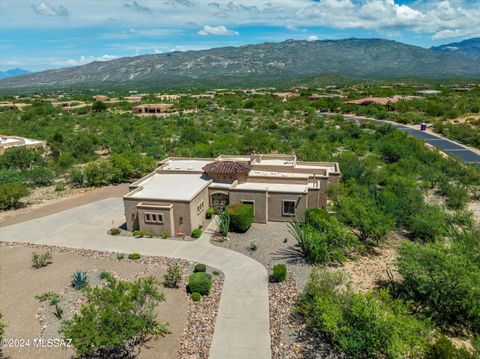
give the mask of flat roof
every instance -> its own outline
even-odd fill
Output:
[[[211,182],[200,174],[185,174],[181,173],[177,174],[161,173],[157,173],[137,184],[141,189],[137,191],[134,190],[132,194],[127,196],[134,198],[149,198],[159,200],[188,201],[192,199]]]
[[[210,160],[202,160],[188,159],[184,160],[170,159],[163,165],[162,170],[176,170],[189,171],[187,170],[196,171],[201,171],[204,166],[215,161]]]
[[[249,174],[250,177],[278,177],[276,178],[288,177],[303,178],[307,179],[314,174],[306,173],[282,172],[280,171],[269,171],[251,170]]]
[[[289,184],[275,183],[253,182],[247,182],[236,185],[233,189],[250,190],[260,190],[264,191],[267,190],[270,192],[278,192],[299,193],[303,193],[307,192],[307,185],[303,184]]]

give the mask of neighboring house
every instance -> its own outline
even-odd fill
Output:
[[[271,94],[274,97],[281,98],[283,102],[285,102],[289,100],[291,98],[298,97],[302,96],[301,95],[297,93],[285,92],[276,92]]]
[[[45,141],[42,141],[25,138],[14,136],[8,136],[0,135],[0,156],[4,153],[6,149],[19,146],[24,146],[28,148],[35,148],[44,147],[46,143]]]
[[[21,110],[26,107],[31,106],[31,104],[23,103],[4,102],[0,102],[0,108],[4,107],[6,108],[18,110]]]
[[[170,112],[173,106],[172,104],[141,104],[143,105],[139,105],[132,108],[132,113],[136,114],[147,115],[151,115],[164,114]]]
[[[269,221],[288,221],[293,217],[303,217],[306,208],[316,208],[325,207],[327,203],[326,189],[328,184],[339,184],[340,174],[338,163],[308,162],[298,161],[295,155],[265,155],[256,154],[249,156],[220,156],[216,159],[168,158],[162,161],[159,168],[145,177],[130,185],[130,192],[123,197],[124,201],[127,230],[139,229],[145,231],[149,230],[159,235],[165,232],[172,236],[183,234],[190,235],[192,230],[204,224],[206,208],[211,207],[221,210],[230,203],[245,203],[252,204],[254,208],[254,222],[265,223]]]
[[[161,101],[178,101],[180,98],[180,96],[175,94],[156,94],[155,97]]]
[[[51,105],[55,107],[61,108],[66,111],[68,112],[76,109],[83,108],[91,105],[89,102],[88,104],[83,101],[79,101],[73,100],[75,101],[61,101],[63,102],[55,101],[51,102]]]

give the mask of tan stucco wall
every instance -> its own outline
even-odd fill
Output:
[[[163,232],[167,232],[169,237],[175,233],[174,224],[173,208],[166,209],[154,208],[156,207],[148,208],[143,207],[138,208],[139,224],[139,229],[143,232],[152,231],[156,236],[161,236]],[[153,223],[146,223],[144,219],[144,214],[146,213],[163,214],[163,224]]]
[[[283,200],[292,200],[296,201],[296,217],[303,219],[305,210],[307,207],[307,193],[303,194],[275,193],[270,192],[268,202],[268,220],[271,221],[283,222],[291,220],[293,218],[290,216],[284,216],[282,212],[283,212]]]
[[[205,222],[206,216],[206,212],[209,207],[209,193],[208,188],[206,188],[198,194],[190,203],[190,217],[191,223],[190,234],[193,229],[197,228],[202,225],[203,226]],[[202,211],[198,213],[197,208],[202,201],[204,202],[204,206]]]
[[[231,190],[229,198],[230,203],[242,203],[243,200],[250,201],[254,201],[255,213],[254,218],[254,222],[259,223],[266,223],[268,220],[267,216],[268,210],[268,203],[266,191],[251,191]]]

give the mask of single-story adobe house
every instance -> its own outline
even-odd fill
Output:
[[[339,184],[340,174],[338,163],[308,162],[299,161],[295,155],[270,154],[268,155],[254,154],[250,156],[228,156],[222,155],[215,159],[181,158],[165,158],[155,171],[130,185],[130,192],[123,197],[127,229],[132,230],[151,231],[158,235],[166,233],[170,236],[184,234],[189,236],[194,229],[204,224],[206,208],[210,207],[222,209],[230,203],[244,203],[254,205],[254,222],[265,223],[269,221],[288,221],[294,216],[303,217],[305,209],[325,207],[327,203],[326,188],[328,184]]]

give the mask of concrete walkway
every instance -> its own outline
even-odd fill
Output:
[[[139,239],[109,236],[105,232],[113,226],[118,226],[124,222],[122,200],[117,197],[96,202],[22,223],[0,228],[0,241],[11,241],[125,253],[137,252],[144,255],[152,255],[174,257],[196,262],[201,262],[217,268],[226,274],[210,353],[210,359],[231,359],[242,358],[271,359],[269,324],[268,284],[268,274],[266,268],[258,262],[237,252],[211,245],[209,240],[217,224],[213,221],[197,241],[188,242],[164,240],[156,238],[145,238]]]

